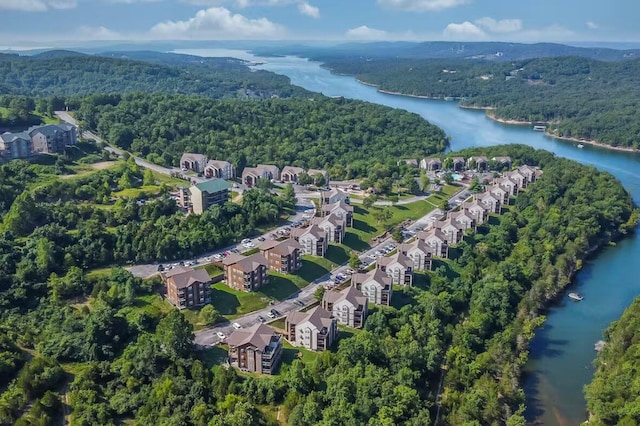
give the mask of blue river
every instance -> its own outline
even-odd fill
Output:
[[[548,308],[546,325],[539,330],[531,343],[529,361],[524,379],[524,386],[527,398],[527,419],[531,424],[552,425],[576,425],[587,419],[583,388],[593,376],[594,343],[602,338],[602,332],[613,321],[619,318],[623,311],[640,292],[640,238],[634,235],[611,247],[604,248],[585,264],[570,288],[584,296],[584,301],[575,304],[565,296]],[[530,127],[504,125],[488,119],[484,112],[462,109],[454,102],[421,99],[380,93],[373,87],[361,84],[353,77],[333,74],[318,63],[295,57],[273,58],[260,58],[243,51],[190,49],[176,51],[202,56],[225,56],[263,62],[258,68],[288,76],[295,85],[330,96],[341,96],[389,106],[416,113],[443,129],[451,138],[450,149],[455,151],[462,148],[513,143],[526,144],[610,172],[630,191],[636,203],[640,205],[640,155],[603,149],[587,145],[580,150],[575,143],[559,141],[534,131]]]

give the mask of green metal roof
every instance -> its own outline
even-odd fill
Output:
[[[215,178],[195,185],[199,190],[203,192],[212,193],[219,192],[224,190],[228,190],[231,186],[228,182],[223,179]]]

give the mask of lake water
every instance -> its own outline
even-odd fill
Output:
[[[550,307],[545,325],[532,341],[524,385],[527,397],[527,418],[532,424],[555,425],[576,425],[587,419],[582,386],[590,381],[593,373],[592,362],[595,356],[594,345],[602,336],[602,331],[613,321],[620,317],[623,311],[640,292],[640,238],[633,236],[612,247],[605,248],[584,265],[571,288],[584,296],[584,302],[576,303],[565,297]],[[299,58],[260,58],[242,51],[189,49],[176,52],[205,56],[227,56],[266,62],[258,68],[289,76],[293,84],[330,96],[340,96],[372,102],[417,113],[443,129],[451,138],[451,151],[469,147],[516,143],[525,144],[605,170],[617,177],[632,194],[635,202],[640,204],[640,155],[601,149],[587,145],[581,150],[574,143],[559,141],[525,127],[503,125],[486,118],[484,112],[460,109],[455,102],[428,100],[384,94],[371,87],[358,83],[354,77],[334,75],[314,62]]]

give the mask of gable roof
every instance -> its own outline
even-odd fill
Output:
[[[294,235],[300,238],[304,237],[308,234],[312,235],[319,239],[326,237],[326,231],[317,225],[313,224],[306,228],[301,228],[303,229],[298,228],[294,230]]]
[[[431,247],[427,245],[425,241],[420,239],[416,239],[409,243],[403,243],[398,246],[398,251],[403,253],[407,253],[415,249],[419,250],[426,254],[427,253],[431,253],[432,251]]]
[[[296,250],[302,250],[302,247],[299,243],[292,239],[287,239],[283,241],[274,240],[265,242],[258,248],[261,250],[270,250],[273,252],[282,256],[292,255]]]
[[[300,174],[304,172],[304,169],[300,167],[292,166],[285,166],[282,170],[281,174],[287,173],[287,172],[295,174]]]
[[[181,157],[180,163],[184,162],[185,161],[191,161],[199,163],[205,163],[206,161],[206,156],[202,154],[194,153],[184,153]]]
[[[457,212],[451,212],[450,215],[451,218],[457,220],[462,217],[464,217],[468,218],[472,220],[476,220],[473,214],[468,211],[468,210],[463,208],[463,209]]]
[[[346,203],[344,200],[341,200],[335,203],[326,204],[322,206],[322,211],[325,213],[330,213],[334,210],[338,208],[341,208],[346,211],[349,212],[353,213],[354,209],[355,208],[351,205]]]
[[[311,223],[316,225],[321,226],[326,223],[332,224],[333,225],[337,227],[338,226],[343,226],[344,224],[344,218],[340,218],[340,217],[333,213],[330,214],[324,217],[316,217],[312,218]]]
[[[488,161],[486,156],[473,156],[468,158],[468,161],[476,161],[476,163],[481,162],[486,162]]]
[[[330,328],[335,320],[330,312],[320,306],[316,306],[316,307],[306,312],[294,311],[290,312],[287,317],[287,321],[291,324],[297,325],[306,322],[310,322],[313,326],[319,330],[323,328]]]
[[[19,139],[29,141],[31,140],[31,136],[26,132],[16,132],[18,133],[5,132],[0,135],[0,139],[5,142],[9,143]]]
[[[31,137],[37,133],[41,133],[47,137],[55,137],[59,133],[69,131],[65,128],[61,128],[60,126],[53,124],[41,126],[36,126],[30,127],[27,131]]]
[[[399,251],[394,254],[394,255],[386,257],[382,257],[378,258],[377,263],[381,266],[385,266],[390,265],[396,262],[403,266],[407,268],[413,266],[413,262],[407,255],[403,254]]]
[[[205,269],[195,269],[187,267],[176,267],[169,271],[164,275],[166,280],[173,283],[179,289],[187,287],[197,282],[202,283],[206,283],[212,281]]]
[[[272,328],[262,323],[258,323],[251,327],[246,329],[239,329],[234,331],[228,338],[227,342],[230,347],[235,347],[249,344],[259,349],[263,350],[268,346],[269,346],[276,334]]]
[[[248,272],[253,271],[257,269],[262,266],[267,267],[268,263],[267,261],[261,253],[256,253],[249,256],[245,256],[229,265],[235,265],[239,269],[244,272]]]
[[[194,185],[199,191],[210,193],[208,194],[219,192],[230,189],[231,185],[223,179],[217,178],[209,180]]]
[[[231,164],[231,163],[227,161],[221,160],[209,160],[206,165],[206,168],[213,167],[213,168],[222,169],[232,165]]]
[[[495,161],[503,163],[510,163],[511,161],[511,157],[507,156],[499,156],[497,157],[493,157],[492,160]]]
[[[328,172],[326,170],[320,169],[308,169],[307,172],[308,175],[312,177],[313,177],[320,174],[321,175],[325,176],[324,177],[328,176]]]
[[[368,303],[366,297],[363,293],[352,286],[351,286],[346,289],[341,291],[337,291],[333,290],[325,292],[323,298],[326,302],[335,304],[344,301],[348,302],[356,308],[361,305],[364,306]]]
[[[366,273],[358,273],[354,274],[352,279],[352,283],[357,284],[362,284],[369,281],[375,281],[379,283],[383,286],[392,285],[392,279],[380,269],[376,268]]]
[[[438,239],[442,242],[447,242],[445,234],[440,230],[441,229],[435,228],[428,229],[430,230],[419,232],[416,236],[417,238],[426,242],[427,240],[432,239]]]

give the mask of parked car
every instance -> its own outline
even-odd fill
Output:
[[[162,264],[159,264],[157,268],[157,271],[161,272],[164,271],[165,268],[164,267]]]
[[[219,331],[216,334],[218,338],[222,339],[223,341],[226,337],[225,334]]]
[[[242,328],[242,327],[239,323],[235,322],[232,324],[233,328],[237,330]]]
[[[258,315],[257,320],[262,323],[266,321],[266,319],[264,317],[260,316],[259,317]]]
[[[241,243],[244,244],[248,243],[252,240],[248,238],[246,238],[242,240]]]
[[[257,240],[263,242],[261,241],[265,241],[265,238],[262,236],[261,236],[257,238]]]
[[[268,317],[273,319],[273,318],[277,317],[271,312],[267,313],[267,315]]]
[[[275,309],[271,309],[270,313],[271,313],[276,317],[280,316],[280,313]]]
[[[296,300],[294,303],[300,306],[305,306],[305,303],[300,300]]]

